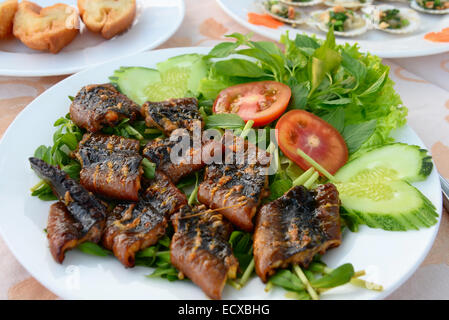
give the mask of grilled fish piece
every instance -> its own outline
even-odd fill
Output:
[[[206,295],[213,299],[221,299],[221,293],[228,278],[232,279],[236,277],[238,266],[238,260],[234,257],[228,240],[232,230],[231,224],[223,218],[221,214],[207,209],[203,205],[193,208],[186,206],[182,207],[180,211],[172,216],[172,220],[175,232],[170,245],[170,256],[172,264],[202,289]]]
[[[202,130],[204,123],[198,109],[198,102],[196,98],[181,98],[179,99],[171,99],[167,101],[157,102],[147,102],[142,105],[141,112],[145,119],[147,126],[151,127],[155,127],[163,131],[165,135],[169,136],[173,131],[179,128],[183,128],[193,132],[195,120]]]
[[[184,193],[183,193],[173,185],[167,176],[160,172],[156,171],[155,178],[151,180],[150,185],[142,195],[137,203],[124,203],[118,204],[108,218],[107,223],[103,237],[103,245],[108,249],[112,250],[117,258],[127,267],[133,267],[135,263],[135,253],[140,250],[155,244],[165,233],[169,216],[178,211],[180,207],[187,204],[187,199]]]
[[[206,164],[202,161],[201,154],[201,146],[198,147],[194,146],[192,136],[188,135],[180,135],[175,140],[173,136],[170,138],[158,138],[151,141],[147,144],[143,150],[143,156],[156,164],[156,168],[164,173],[176,184],[181,178],[189,175],[203,168]],[[186,149],[176,149],[183,138],[187,141]],[[173,150],[173,156],[176,152],[177,159],[171,159],[171,154]]]
[[[65,251],[84,241],[99,242],[105,224],[106,212],[105,206],[90,193],[75,181],[67,176],[65,172],[36,158],[30,158],[29,160],[34,171],[43,179],[50,184],[53,190],[60,200],[62,202],[51,208],[48,225],[48,234],[51,251],[56,261],[60,263],[63,261]]]
[[[83,138],[75,155],[81,163],[82,167],[80,174],[80,182],[86,189],[100,195],[111,198],[123,200],[137,201],[139,191],[141,187],[141,177],[143,173],[141,166],[142,158],[139,153],[140,144],[138,140],[124,138],[119,136],[87,133]]]
[[[246,141],[239,141],[240,137],[233,137],[234,143],[225,146],[230,152],[224,154],[224,158],[223,163],[212,163],[206,168],[204,180],[199,186],[197,197],[199,201],[212,209],[221,209],[220,212],[230,221],[239,228],[249,232],[253,230],[253,224],[252,220],[262,199],[269,195],[268,186],[268,174],[269,162],[263,165],[257,158],[257,154],[263,152],[255,147],[250,148],[250,144]],[[239,152],[242,152],[243,158],[239,159]]]
[[[114,126],[124,118],[128,118],[132,121],[135,120],[140,113],[139,106],[127,97],[116,90],[114,86],[110,84],[92,84],[84,87],[78,92],[70,107],[70,117],[74,123],[90,132],[96,132],[102,129],[104,125],[110,126]]]
[[[317,253],[323,254],[327,249],[339,246],[341,242],[340,215],[339,214],[340,202],[337,189],[332,183],[318,186],[315,190],[309,191],[301,186],[294,187],[278,199],[263,206],[258,214],[254,236],[254,250],[255,268],[258,275],[265,283],[274,272],[276,268],[285,268],[291,263],[307,267]]]

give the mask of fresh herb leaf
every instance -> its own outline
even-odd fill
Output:
[[[215,65],[216,71],[221,74],[227,76],[241,77],[254,78],[259,78],[264,76],[265,72],[258,65],[253,62],[247,60],[239,59],[230,59],[216,62]]]
[[[348,263],[340,266],[329,273],[320,278],[311,280],[310,283],[315,288],[331,288],[335,287],[340,286],[349,282],[354,275],[354,269],[352,265]]]
[[[305,288],[303,284],[299,278],[293,273],[289,270],[285,269],[276,272],[276,274],[271,277],[270,277],[269,281],[273,283],[273,285],[281,287],[287,290],[296,292],[300,292],[304,291]]]
[[[143,158],[142,163],[142,167],[144,172],[144,176],[148,179],[153,179],[155,175],[156,165],[145,158]]]
[[[343,129],[342,135],[347,145],[349,153],[351,154],[357,151],[367,139],[372,136],[376,128],[377,121],[373,119],[362,123],[348,125]]]
[[[84,243],[79,244],[77,248],[84,253],[97,256],[107,256],[113,253],[103,248],[97,244],[92,242],[84,242]]]

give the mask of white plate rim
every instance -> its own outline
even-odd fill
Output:
[[[447,43],[433,43],[432,47],[410,50],[403,50],[389,51],[387,47],[385,50],[376,50],[370,49],[369,52],[382,58],[401,58],[416,57],[432,55],[443,53],[449,51],[449,42]],[[263,32],[262,27],[254,25],[243,19],[238,16],[225,5],[224,0],[216,0],[217,4],[234,20],[241,25],[256,33],[260,35],[271,39],[275,41],[279,41],[279,38]],[[337,43],[344,43],[348,39],[337,39]],[[313,32],[306,31],[302,31],[305,33],[310,35]],[[323,38],[322,35],[318,37]]]
[[[442,210],[442,205],[441,188],[439,184],[434,187],[437,187],[440,195],[436,204],[437,212],[439,215],[438,223],[432,227],[434,231],[426,246],[422,251],[414,266],[401,276],[402,277],[386,290],[376,294],[375,299],[383,299],[392,293],[411,277],[425,259],[430,250],[433,245],[438,232],[441,220]],[[74,78],[89,74],[96,68],[99,68],[111,63],[118,62],[113,60],[77,73],[63,80],[39,96],[23,109],[8,127],[0,141],[0,160],[2,160],[2,156],[5,152],[4,148],[5,140],[9,139],[10,132],[12,131],[16,123],[21,122],[23,117],[34,109],[33,105],[39,105],[40,100],[44,99],[45,95],[62,88]],[[15,244],[10,242],[0,220],[0,235],[16,258],[27,271],[36,279],[50,290],[59,296],[66,299],[79,299],[79,296],[73,295],[70,291],[62,289],[62,286],[57,286],[55,282],[47,282],[36,269],[31,268],[24,257],[24,253],[18,252],[15,248]],[[157,54],[164,54],[167,58],[175,55],[187,53],[207,53],[212,48],[208,47],[182,47],[178,48],[173,48],[154,50],[147,52],[134,54],[134,56]],[[407,124],[404,128],[409,128],[418,139],[423,146],[424,144],[417,134]],[[434,162],[434,169],[432,175],[437,170]],[[49,119],[50,122],[56,119]],[[95,257],[90,258],[95,259]]]
[[[134,55],[137,53],[143,52],[157,47],[162,44],[174,35],[181,25],[185,18],[185,14],[186,10],[185,0],[175,0],[179,2],[179,7],[181,18],[173,24],[172,28],[166,33],[155,41],[147,45],[140,48],[136,51],[123,55],[99,62],[77,67],[58,68],[56,69],[45,71],[47,70],[22,70],[4,69],[0,68],[0,76],[28,77],[35,77],[56,76],[73,74],[81,71],[87,69],[109,62]]]

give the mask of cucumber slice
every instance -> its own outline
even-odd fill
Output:
[[[161,101],[173,98],[180,98],[196,94],[198,89],[200,80],[206,77],[208,68],[201,55],[197,54],[187,54],[174,57],[157,64],[158,70],[141,67],[122,67],[114,72],[114,75],[110,77],[111,82],[116,85],[121,92],[140,105],[148,101]]]
[[[186,87],[186,91],[196,93],[198,89],[200,80],[206,77],[208,70],[207,65],[202,58],[204,55],[196,54],[185,54],[183,55],[175,56],[157,64],[157,68],[161,73],[163,75],[171,72],[173,75],[173,70],[176,70],[177,73],[183,73],[185,78],[184,80],[188,83],[183,83]]]
[[[393,231],[402,231],[432,226],[436,223],[438,215],[434,206],[419,190],[412,186],[409,182],[424,180],[431,172],[433,166],[430,157],[425,150],[421,149],[417,146],[413,146],[401,143],[396,143],[373,149],[353,160],[340,169],[335,176],[336,184],[343,207],[349,212],[357,215],[361,222],[366,224],[370,227]]]
[[[118,90],[127,96],[132,100],[140,105],[146,102],[148,98],[147,88],[156,83],[161,83],[161,76],[158,70],[148,68],[140,67],[122,67],[114,72],[113,76],[109,77],[111,83],[117,86]]]
[[[418,190],[406,182],[398,180],[399,181],[385,181],[382,183],[372,183],[371,181],[352,183],[336,184],[342,203],[346,210],[357,215],[361,221],[373,228],[380,228],[391,231],[404,231],[412,229],[418,229],[422,227],[429,227],[435,224],[438,216],[432,203]]]
[[[409,145],[402,143],[394,143],[379,148],[375,148],[350,162],[338,171],[335,177],[338,181],[343,181],[362,180],[366,179],[368,175],[378,176],[396,180],[404,180],[413,182],[425,180],[432,170],[433,166],[431,159],[426,150],[421,149],[419,146]]]

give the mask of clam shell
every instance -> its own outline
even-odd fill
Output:
[[[430,9],[426,9],[422,7],[414,0],[412,0],[410,4],[411,8],[412,8],[418,11],[425,13],[438,15],[447,14],[449,13],[449,7],[448,9],[440,10]]]
[[[312,0],[305,2],[293,2],[286,0],[278,0],[281,2],[287,5],[295,6],[300,7],[304,7],[317,5],[322,3],[324,1],[322,0]]]
[[[272,13],[266,8],[265,3],[261,3],[261,7],[263,11],[267,14],[280,21],[288,23],[293,25],[302,24],[306,23],[306,18],[302,18],[296,19],[294,20],[286,18],[281,17]],[[302,14],[295,9],[297,13],[299,13],[300,17],[302,16]]]
[[[360,28],[347,31],[334,31],[335,36],[348,37],[353,37],[366,33],[369,29],[371,25],[370,21],[366,18],[359,14],[355,13],[353,14],[363,19],[365,23],[364,26],[360,27]],[[327,11],[330,11],[332,9],[326,9],[328,10],[323,10],[315,11],[311,13],[311,19],[308,23],[313,25],[322,31],[327,33],[329,30],[329,28],[326,23],[320,21],[319,16],[323,13]]]
[[[368,6],[372,4],[373,2],[373,0],[366,0],[366,2],[364,3],[360,3],[362,2],[356,0],[352,1],[332,0],[327,0],[323,2],[325,3],[324,4],[331,7],[337,6],[341,6],[345,8],[351,9],[355,9]]]
[[[420,19],[419,14],[415,11],[411,9],[407,8],[399,8],[389,5],[381,5],[373,8],[371,13],[372,17],[372,23],[375,29],[385,32],[393,34],[404,34],[411,33],[415,31],[419,28],[420,24]],[[409,25],[403,28],[399,29],[383,29],[379,27],[379,11],[389,10],[390,9],[398,9],[401,15],[407,18],[409,22]]]

